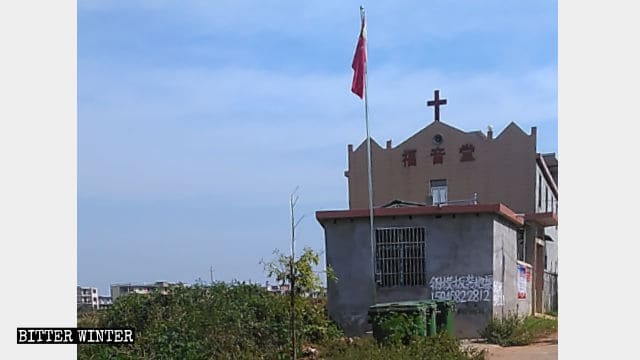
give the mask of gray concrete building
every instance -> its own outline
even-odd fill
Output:
[[[530,312],[532,300],[531,266],[517,259],[518,231],[525,223],[524,219],[502,204],[483,205],[417,206],[384,207],[375,209],[375,244],[370,241],[368,209],[317,212],[316,217],[325,230],[326,261],[334,270],[338,278],[337,282],[328,282],[328,313],[350,336],[361,335],[368,330],[367,313],[369,306],[378,303],[409,300],[446,298],[456,301],[455,335],[462,337],[476,337],[479,329],[483,328],[492,317],[515,312],[525,315]],[[524,268],[524,275],[518,272]]]

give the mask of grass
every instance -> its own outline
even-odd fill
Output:
[[[520,317],[515,314],[511,314],[501,319],[494,319],[480,332],[480,336],[484,338],[489,342],[503,346],[518,346],[527,345],[533,342],[540,337],[554,333],[557,329],[557,319],[552,319],[532,316],[524,317]]]
[[[540,317],[530,316],[524,319],[522,325],[525,331],[531,333],[534,339],[538,338],[542,336],[549,335],[557,331],[558,326],[557,319],[544,318]]]
[[[463,348],[458,339],[443,332],[434,337],[414,337],[411,341],[406,344],[399,342],[382,344],[370,337],[354,338],[352,343],[348,344],[343,341],[333,341],[320,349],[320,357],[324,359],[344,360],[351,359],[390,360],[421,360],[426,359],[449,360],[484,360],[486,351],[472,348]]]

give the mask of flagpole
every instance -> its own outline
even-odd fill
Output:
[[[364,68],[364,97],[365,119],[366,127],[367,149],[368,191],[368,196],[370,231],[370,243],[372,256],[371,261],[371,267],[374,283],[375,281],[375,245],[374,222],[373,200],[372,179],[371,141],[371,138],[369,129],[368,108],[368,99],[367,88],[368,82],[367,75],[368,53],[367,49],[368,37],[365,46],[365,53],[367,57]],[[361,21],[364,20],[365,13],[364,8],[360,6]]]

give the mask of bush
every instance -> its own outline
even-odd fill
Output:
[[[510,314],[501,319],[497,318],[493,319],[480,333],[481,337],[485,338],[487,342],[497,344],[503,346],[517,346],[530,344],[538,337],[552,332],[557,329],[557,320],[553,319],[538,318],[533,316],[525,317],[520,317],[516,314]]]
[[[169,294],[130,294],[118,298],[110,308],[100,312],[95,318],[82,318],[82,322],[98,327],[134,327],[136,336],[135,344],[124,346],[78,345],[78,354],[80,359],[134,358],[139,359],[196,359],[227,358],[250,359],[254,358],[277,359],[290,352],[289,323],[289,297],[270,293],[256,285],[218,283],[211,286],[199,286],[188,288],[173,288]],[[325,302],[312,299],[298,299],[296,305],[298,343],[309,342],[325,342],[342,335],[337,327],[327,319]]]
[[[557,319],[551,318],[547,318],[532,316],[528,316],[523,321],[523,326],[525,330],[531,333],[534,338],[537,338],[541,336],[550,334],[557,331]]]
[[[101,313],[96,310],[88,312],[79,312],[77,316],[77,327],[82,328],[94,328],[99,326],[101,317]]]
[[[382,338],[376,340],[389,344],[396,344],[401,343],[407,345],[412,339],[412,337],[419,335],[426,335],[426,326],[420,327],[420,323],[424,321],[424,316],[422,316],[418,313],[414,314],[391,312],[388,314],[380,315],[373,321],[377,321],[379,328],[377,336]]]

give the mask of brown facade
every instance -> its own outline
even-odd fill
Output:
[[[494,138],[491,132],[486,135],[481,132],[464,132],[439,121],[435,121],[396,147],[392,147],[390,140],[384,149],[372,140],[372,160],[373,204],[376,208],[395,200],[432,204],[430,182],[446,180],[448,203],[474,199],[475,193],[479,203],[503,203],[518,213],[536,213],[536,127],[532,128],[530,134],[526,134],[513,122]],[[349,188],[349,205],[351,209],[368,208],[367,164],[366,144],[364,141],[356,150],[350,144],[348,149],[349,169],[345,174],[348,178]]]

